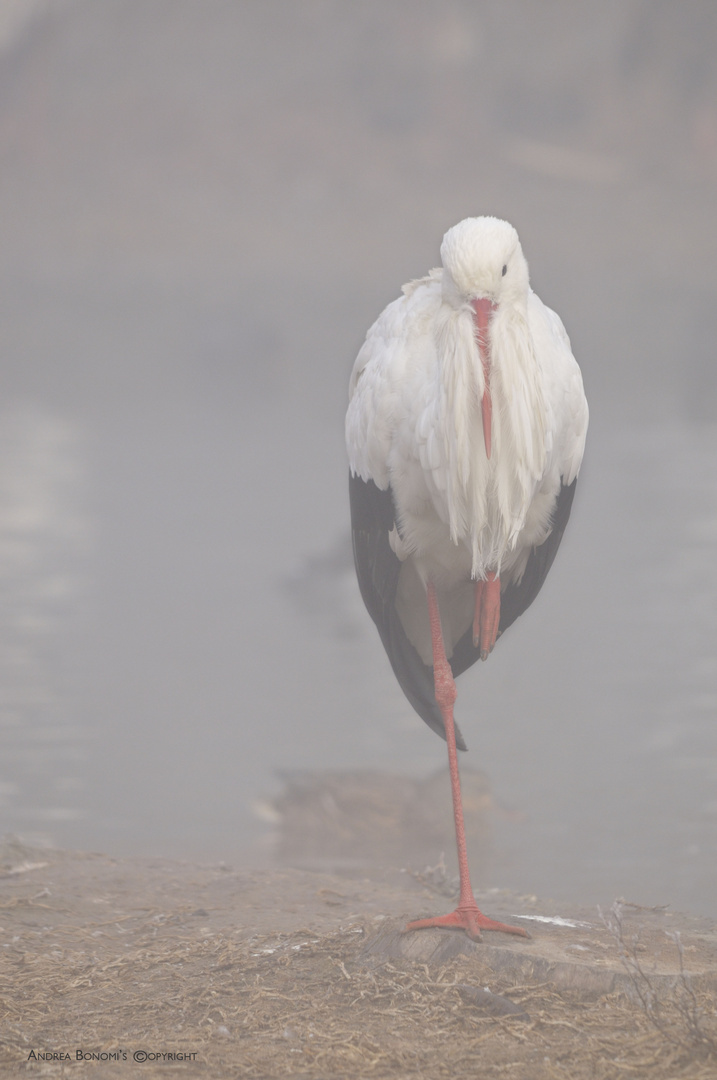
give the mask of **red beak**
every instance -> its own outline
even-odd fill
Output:
[[[492,403],[490,387],[490,376],[491,366],[489,326],[492,315],[497,306],[487,298],[473,300],[471,305],[473,310],[476,334],[482,365],[484,377],[484,391],[481,405],[484,440],[487,459],[491,457],[491,435]]]

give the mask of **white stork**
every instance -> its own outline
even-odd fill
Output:
[[[492,216],[465,219],[445,233],[441,248],[442,267],[403,287],[403,295],[385,309],[369,331],[352,370],[346,426],[354,555],[360,590],[404,693],[426,723],[447,740],[460,874],[460,903],[450,915],[408,923],[407,930],[437,925],[460,928],[477,941],[482,928],[526,935],[522,929],[489,919],[478,909],[469,878],[456,749],[467,749],[453,718],[456,676],[491,652],[499,635],[533,602],[550,568],[568,520],[585,442],[589,414],[580,372],[561,321],[530,289],[527,265],[514,227]]]

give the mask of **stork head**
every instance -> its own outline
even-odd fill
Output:
[[[502,304],[525,304],[528,290],[528,269],[516,231],[509,223],[493,217],[477,217],[463,220],[446,232],[441,247],[441,256],[444,269],[443,280],[444,299],[459,309],[470,305],[483,370],[484,388],[482,399],[482,418],[486,454],[490,459],[492,404],[490,385],[491,361],[491,337],[490,324],[494,314]]]
[[[516,230],[509,223],[493,217],[476,217],[463,220],[446,232],[441,247],[441,256],[444,268],[444,293],[447,299],[452,295],[455,299],[471,301],[476,298],[487,298],[497,305],[504,300],[515,300],[526,292],[528,283],[528,270]]]

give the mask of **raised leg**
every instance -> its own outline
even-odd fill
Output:
[[[435,695],[443,717],[448,748],[460,881],[459,903],[454,912],[444,916],[414,921],[407,924],[406,931],[437,926],[464,930],[473,940],[480,940],[483,929],[515,934],[526,937],[530,936],[522,928],[500,923],[486,917],[478,908],[473,893],[470,879],[455,738],[453,708],[456,698],[456,688],[451,669],[445,653],[435,586],[428,584],[428,601],[434,663],[434,679]]]
[[[481,580],[475,582],[475,610],[473,626],[473,645],[481,650],[481,659],[485,661],[495,645],[498,633],[500,618],[500,580],[493,571],[489,571],[485,581]]]

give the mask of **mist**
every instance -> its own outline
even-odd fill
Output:
[[[0,619],[0,825],[26,841],[109,853],[248,861],[270,858],[261,807],[278,794],[284,770],[377,769],[420,777],[445,765],[445,746],[414,714],[400,692],[358,592],[351,561],[343,424],[350,368],[367,329],[403,283],[436,266],[442,233],[465,216],[494,213],[516,225],[538,294],[564,321],[585,380],[592,422],[570,525],[542,593],[488,660],[459,679],[457,717],[470,749],[461,761],[488,774],[497,806],[489,884],[586,904],[628,898],[713,915],[717,882],[717,363],[717,14],[712,3],[417,2],[245,0],[60,0],[19,6],[0,2],[0,376],[0,586],[6,599]]]

